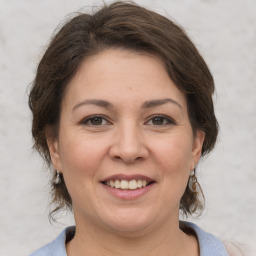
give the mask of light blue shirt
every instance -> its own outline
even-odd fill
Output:
[[[225,248],[223,243],[217,238],[211,234],[204,231],[196,225],[192,223],[188,222],[183,222],[183,225],[194,230],[195,233],[199,242],[200,252],[200,256],[228,256],[228,254]],[[67,236],[73,235],[71,234],[75,232],[75,227],[69,227],[65,229],[64,229],[62,233],[53,241],[30,255],[31,256],[67,256],[65,246]]]

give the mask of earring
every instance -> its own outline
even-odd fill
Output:
[[[56,170],[56,174],[57,173],[56,177],[53,182],[55,185],[62,183],[61,182],[61,180],[59,172]]]
[[[198,192],[198,184],[199,186],[195,173],[195,167],[190,173],[189,181],[188,185],[190,190],[193,192]]]

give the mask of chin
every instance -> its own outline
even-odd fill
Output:
[[[128,211],[127,209],[120,209],[118,212],[109,216],[109,220],[107,221],[109,228],[118,233],[118,232],[127,235],[140,232],[140,231],[144,231],[148,229],[154,223],[154,219],[152,215],[153,214],[149,214],[144,211],[137,210],[133,209]]]

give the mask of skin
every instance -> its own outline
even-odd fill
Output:
[[[49,138],[48,143],[53,164],[58,171],[63,173],[65,181],[73,202],[73,207],[77,229],[75,237],[67,245],[67,252],[69,256],[89,255],[171,255],[199,255],[197,239],[193,236],[189,236],[179,229],[179,203],[186,187],[190,172],[199,161],[205,133],[198,131],[194,137],[189,120],[185,96],[176,86],[169,77],[161,60],[154,56],[121,49],[109,49],[85,60],[68,86],[62,102],[59,133],[58,138],[53,140]],[[138,174],[148,176],[156,182],[148,192],[137,198],[130,200],[121,199],[110,194],[100,182],[110,175],[121,174],[129,175]],[[90,100],[103,100],[112,105],[106,108],[106,103],[102,104]],[[170,99],[160,104],[155,101],[164,99]],[[93,119],[94,114],[99,117]]]

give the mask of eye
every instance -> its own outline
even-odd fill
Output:
[[[154,116],[147,121],[147,124],[151,125],[160,126],[166,125],[175,124],[174,120],[171,119],[171,118],[161,115],[158,115]]]
[[[83,119],[81,123],[84,125],[93,126],[102,126],[110,123],[102,116],[90,116],[88,117],[84,119]]]

